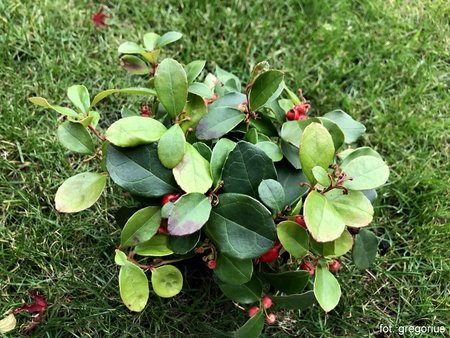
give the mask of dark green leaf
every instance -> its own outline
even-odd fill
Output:
[[[278,181],[271,179],[267,179],[262,181],[258,187],[258,194],[262,202],[268,207],[275,212],[280,212],[284,209],[285,203],[285,194],[282,185]]]
[[[189,84],[193,82],[200,74],[205,66],[206,62],[207,61],[201,60],[195,60],[185,66],[185,70],[187,75],[187,79]]]
[[[262,285],[259,279],[254,275],[253,275],[252,279],[248,282],[244,284],[238,285],[233,284],[219,283],[219,287],[226,296],[232,300],[242,304],[247,304],[255,302],[260,300],[262,292]]]
[[[322,122],[324,126],[329,132],[332,137],[335,150],[336,151],[341,148],[344,143],[345,136],[343,132],[337,124],[331,120],[323,117],[318,119]]]
[[[78,153],[87,154],[91,154],[95,151],[94,145],[92,139],[90,135],[87,131],[85,127],[78,123],[74,123],[69,121],[64,121],[58,128],[57,133],[58,139],[63,146],[70,150]]]
[[[202,142],[196,142],[192,144],[195,149],[199,152],[202,157],[206,159],[208,162],[211,161],[212,152],[210,147],[206,144]]]
[[[185,236],[169,236],[169,247],[174,253],[178,254],[183,255],[189,252],[195,248],[200,239],[201,233],[200,231],[199,231],[192,234]]]
[[[179,125],[175,124],[167,130],[161,137],[158,143],[157,149],[158,151],[158,156],[162,164],[167,168],[172,169],[180,163],[183,158],[185,151],[185,143],[186,145],[185,137],[183,131]]]
[[[250,128],[247,132],[244,138],[244,140],[250,143],[254,144],[258,143],[258,132],[256,128]]]
[[[355,242],[352,253],[354,264],[355,262],[356,267],[363,270],[369,268],[371,264],[372,264],[376,257],[378,245],[378,238],[374,233],[370,231],[362,228],[355,238]]]
[[[264,321],[263,312],[264,311],[260,310],[252,317],[240,328],[236,331],[234,333],[234,338],[255,338],[259,337],[264,327]]]
[[[121,236],[121,245],[125,247],[130,246],[134,246],[144,242],[152,238],[157,232],[160,225],[161,219],[161,209],[157,207],[150,206],[145,208],[141,209],[132,215],[125,225],[122,231]]]
[[[294,294],[286,296],[271,296],[275,308],[281,308],[289,310],[299,310],[303,311],[312,306],[316,301],[313,290],[300,294]]]
[[[277,234],[280,241],[286,251],[291,255],[296,258],[301,258],[307,254],[309,246],[309,238],[307,231],[297,223],[292,221],[283,221],[277,225]]]
[[[278,290],[284,293],[290,294],[294,294],[302,292],[306,286],[309,280],[310,276],[309,271],[298,270],[300,271],[290,271],[275,273],[264,273],[263,275],[266,280],[274,287]]]
[[[262,61],[255,65],[252,70],[249,83],[253,83],[256,78],[260,75],[268,71],[269,71],[270,67],[269,63],[266,61]]]
[[[255,111],[265,105],[266,103],[275,99],[273,96],[278,90],[280,94],[282,92],[279,91],[279,87],[283,80],[284,75],[282,72],[275,70],[270,70],[258,76],[252,85],[249,97],[249,101],[251,110]]]
[[[309,189],[305,186],[300,186],[300,182],[306,182],[307,180],[303,174],[301,170],[294,169],[294,168],[284,161],[283,161],[276,164],[277,175],[278,177],[278,181],[282,185],[285,192],[286,204],[289,205],[293,204],[296,201]]]
[[[253,263],[251,259],[244,259],[244,260],[233,258],[219,253],[217,260],[217,264],[214,270],[215,275],[223,282],[229,284],[236,284],[238,285],[246,283],[251,279],[253,272]]]
[[[212,152],[211,159],[210,168],[214,186],[217,186],[218,182],[221,180],[222,176],[223,167],[225,162],[228,157],[229,153],[233,150],[236,145],[236,143],[225,138],[221,138],[215,145]]]
[[[208,235],[215,243],[218,247],[220,252],[228,256],[243,259],[254,258],[258,257],[272,248],[276,238],[276,232],[275,225],[269,211],[258,201],[249,196],[238,194],[228,193],[219,195],[219,204],[212,210],[210,218],[205,227]]]
[[[281,141],[281,148],[282,152],[290,164],[296,169],[301,169],[301,165],[299,155],[299,148],[298,148],[287,142]]]
[[[354,142],[364,133],[366,129],[364,125],[359,122],[355,121],[351,116],[341,110],[335,110],[324,115],[324,117],[331,120],[337,124],[343,132],[345,137],[345,143],[349,144]]]
[[[197,126],[196,135],[199,139],[204,140],[208,140],[215,139],[219,138],[229,132],[241,122],[244,120],[245,116],[241,111],[233,108],[227,107],[220,107],[216,108],[210,108],[207,114],[203,116]]]

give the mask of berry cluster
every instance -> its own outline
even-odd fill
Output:
[[[261,306],[263,307],[264,311],[270,308],[273,304],[272,300],[268,296],[264,296],[261,300]],[[273,313],[268,313],[270,314],[266,314],[266,320],[267,324],[271,325],[271,324],[275,323],[276,319],[276,315]],[[257,306],[253,306],[248,310],[248,314],[250,318],[252,317],[260,311],[260,308]]]
[[[308,119],[307,113],[311,106],[307,102],[305,98],[303,97],[301,88],[298,91],[302,101],[294,106],[293,108],[286,112],[286,119],[289,120],[304,120]]]

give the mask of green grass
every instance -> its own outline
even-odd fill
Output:
[[[391,167],[390,181],[381,191],[372,228],[391,246],[369,271],[358,272],[347,258],[343,262],[345,267],[339,275],[343,289],[343,297],[337,309],[326,315],[317,306],[299,315],[293,312],[279,313],[279,323],[266,329],[265,336],[375,336],[380,325],[448,325],[449,295],[449,165],[450,53],[449,6],[446,0],[410,1],[278,1],[227,1],[222,4],[205,1],[120,2],[109,7],[112,17],[109,28],[94,29],[90,17],[97,8],[87,1],[40,1],[24,4],[14,1],[0,2],[0,122],[0,196],[1,200],[0,239],[0,314],[29,300],[28,291],[38,289],[56,304],[49,309],[42,323],[32,334],[36,337],[218,337],[233,330],[245,320],[245,313],[226,300],[214,284],[202,277],[211,274],[198,262],[181,295],[169,301],[152,295],[147,310],[139,314],[130,314],[120,302],[117,285],[117,269],[113,263],[113,250],[119,240],[120,228],[115,224],[112,210],[133,202],[112,186],[95,207],[77,215],[59,215],[53,208],[53,194],[64,179],[94,165],[90,163],[81,164],[80,157],[67,154],[55,139],[57,115],[37,108],[26,101],[28,96],[41,95],[66,104],[65,89],[72,84],[84,83],[92,91],[138,84],[138,80],[127,75],[118,66],[116,48],[124,40],[138,41],[143,33],[153,30],[159,33],[175,29],[185,34],[182,42],[171,46],[163,53],[187,63],[195,59],[207,59],[247,79],[252,65],[264,59],[287,72],[289,86],[303,88],[317,115],[339,107],[366,124],[369,134],[359,143],[371,145],[382,154]],[[136,109],[141,101],[116,97],[99,107],[108,119],[114,119],[124,105]],[[69,297],[72,302],[59,302],[60,297]]]

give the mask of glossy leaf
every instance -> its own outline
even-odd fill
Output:
[[[343,132],[345,137],[345,143],[349,144],[354,142],[364,133],[366,129],[364,125],[359,122],[355,121],[351,116],[341,110],[335,110],[324,115],[324,117],[336,123]]]
[[[292,166],[293,168],[297,169],[301,169],[301,166],[299,154],[299,148],[298,148],[287,142],[281,141],[281,149],[283,154],[287,160]]]
[[[336,307],[339,302],[341,295],[341,289],[339,283],[335,277],[328,269],[318,265],[316,269],[316,273],[314,283],[314,294],[319,304],[324,311],[328,312],[332,310]]]
[[[211,212],[211,203],[207,197],[199,193],[190,193],[183,196],[175,202],[168,219],[168,230],[171,236],[183,236],[191,234],[201,229],[208,220]]]
[[[174,42],[180,39],[183,35],[184,34],[175,31],[171,31],[162,35],[158,40],[155,46],[157,48],[159,48],[165,46]]]
[[[134,246],[142,243],[152,238],[157,232],[160,225],[161,219],[161,209],[158,207],[150,206],[139,210],[131,216],[125,225],[121,233],[121,245],[124,247],[130,246]]]
[[[89,93],[86,87],[82,85],[76,85],[69,87],[67,90],[67,95],[70,100],[81,112],[85,114],[89,111],[90,103],[90,98]]]
[[[147,278],[145,274],[141,268],[130,262],[128,262],[122,266],[121,265],[119,276],[119,287],[122,300],[128,309],[135,312],[141,312],[145,307],[147,303],[149,295],[149,286]]]
[[[186,254],[195,248],[200,239],[201,234],[201,230],[192,234],[185,236],[169,236],[169,247],[174,253],[183,255]]]
[[[230,131],[240,123],[244,120],[245,116],[241,111],[230,107],[219,107],[215,108],[210,108],[207,114],[205,114],[199,122],[197,126],[196,132],[196,136],[201,140],[207,140],[216,139],[221,137]]]
[[[344,143],[345,137],[344,133],[336,123],[329,119],[322,117],[323,118],[319,118],[319,119],[330,134],[332,136],[334,147],[336,151],[341,148]]]
[[[298,294],[293,294],[285,296],[271,296],[275,308],[280,308],[288,310],[299,310],[303,311],[312,306],[316,301],[315,295],[313,290]]]
[[[277,225],[277,234],[280,241],[284,249],[291,255],[296,258],[301,258],[307,254],[309,247],[309,243],[308,234],[305,229],[295,222],[291,221],[283,221]]]
[[[158,257],[165,256],[173,254],[173,251],[168,247],[169,240],[168,236],[160,233],[154,236],[149,240],[140,244],[135,247],[135,253],[141,256],[145,256]]]
[[[167,168],[171,169],[178,165],[182,161],[185,151],[185,146],[186,142],[185,138],[184,133],[180,126],[175,124],[167,130],[160,138],[157,146],[158,154],[159,159],[163,165]]]
[[[166,194],[176,192],[178,188],[171,171],[163,166],[158,158],[156,144],[152,144],[147,146],[142,146],[131,148],[119,148],[109,145],[107,149],[106,166],[112,180],[119,186],[133,194],[145,197],[160,197]]]
[[[58,211],[64,213],[75,213],[86,209],[93,205],[98,199],[105,188],[107,177],[101,174],[96,173],[84,172],[71,177],[65,181],[58,189],[55,196],[55,206]]]
[[[328,175],[328,172],[323,168],[319,166],[317,166],[312,169],[312,173],[317,182],[324,187],[328,187],[330,184],[330,179]]]
[[[132,74],[137,75],[146,75],[150,73],[150,69],[145,61],[144,61],[140,58],[133,55],[125,55],[120,58],[120,65],[127,71]]]
[[[188,85],[186,73],[181,65],[177,61],[168,58],[163,60],[158,66],[155,75],[154,83],[158,98],[171,118],[174,119],[183,109],[186,103],[188,92]]]
[[[209,105],[209,109],[214,109],[222,107],[231,107],[237,109],[238,109],[240,105],[246,102],[246,96],[243,94],[239,92],[232,92],[220,97],[215,101]]]
[[[280,95],[279,87],[283,80],[284,75],[282,72],[275,70],[270,70],[258,76],[252,85],[249,97],[249,101],[250,107],[252,111],[256,111],[263,106],[268,102],[275,99],[273,96],[278,90]]]
[[[376,257],[378,245],[378,239],[376,235],[372,232],[366,229],[361,229],[359,233],[355,237],[355,242],[352,253],[354,264],[355,262],[356,267],[363,270],[369,268],[371,264],[372,264]]]
[[[276,179],[277,175],[272,161],[264,152],[254,145],[244,141],[239,141],[236,146],[229,154],[224,166],[223,171],[224,191],[246,194],[253,197],[258,197],[258,185],[265,179]]]
[[[272,248],[276,238],[276,229],[270,212],[258,201],[249,196],[239,194],[229,193],[219,195],[219,204],[213,208],[210,218],[205,227],[207,234],[215,243],[218,247],[220,252],[228,256],[241,259],[256,258]]]
[[[209,146],[202,142],[196,142],[192,144],[195,149],[199,152],[201,156],[207,160],[209,162],[210,162],[212,154],[211,148]]]
[[[162,135],[167,131],[166,127],[160,122],[152,118],[149,118],[138,116],[129,117],[120,119],[112,124],[107,130],[105,134],[106,139],[113,144],[120,147],[132,147],[147,144],[158,141]]]
[[[240,328],[236,331],[235,330],[233,338],[255,338],[259,337],[264,327],[264,317],[263,312],[264,311],[260,310],[252,317]]]
[[[353,245],[353,238],[351,234],[346,230],[341,234],[341,236],[334,241],[330,242],[322,243],[315,242],[311,237],[310,242],[311,249],[318,255],[330,258],[337,257],[341,256],[350,251]]]
[[[222,176],[223,167],[227,158],[228,158],[229,153],[233,150],[236,145],[236,143],[230,140],[225,138],[221,138],[215,145],[212,151],[210,167],[211,174],[213,181],[214,186],[217,186],[218,182],[221,180]]]
[[[233,284],[219,283],[219,286],[222,291],[227,297],[236,302],[243,304],[249,304],[260,300],[262,292],[262,285],[259,279],[254,275],[253,275],[252,279],[248,282],[244,284],[239,285]]]
[[[189,117],[190,121],[185,121],[180,124],[181,127],[184,132],[188,131],[189,128],[193,128],[194,131],[197,125],[201,119],[207,112],[207,108],[203,100],[200,96],[190,93],[188,96],[188,101],[185,107],[186,114],[184,116]]]
[[[77,119],[80,115],[72,109],[65,107],[60,106],[56,106],[49,104],[47,100],[45,98],[39,97],[30,97],[28,100],[34,104],[43,107],[52,109],[59,113],[68,117],[71,117]]]
[[[214,273],[222,282],[230,284],[234,284],[238,285],[246,283],[251,279],[253,272],[253,263],[251,259],[238,259],[221,254],[218,254],[216,268],[214,269]]]
[[[341,166],[344,166],[350,162],[358,157],[363,156],[373,156],[382,159],[381,155],[370,147],[359,147],[361,148],[352,149],[351,153],[349,153],[341,163]]]
[[[256,128],[250,128],[245,135],[244,140],[245,141],[246,141],[253,144],[257,144],[258,142],[258,132]]]
[[[283,159],[283,155],[280,148],[279,149],[278,145],[270,141],[263,141],[255,144],[259,149],[263,150],[266,154],[273,162],[277,162],[282,160]]]
[[[267,179],[262,181],[258,187],[258,194],[261,201],[268,207],[275,212],[280,212],[284,209],[285,203],[285,194],[282,185],[278,181],[271,179]]]
[[[308,283],[310,276],[309,271],[298,270],[300,271],[288,271],[273,273],[264,273],[263,275],[266,280],[274,287],[278,290],[284,293],[289,294],[296,294],[302,292]]]
[[[288,142],[298,148],[299,148],[303,130],[300,126],[299,121],[287,121],[282,124],[282,127],[280,133],[280,137],[286,142]]]
[[[347,163],[347,164],[341,167],[342,171],[346,173],[347,179],[343,184],[346,188],[354,190],[361,190],[374,189],[384,184],[388,180],[389,174],[389,169],[382,159],[372,156],[360,156]],[[350,177],[353,180],[349,180]]]
[[[132,88],[114,89],[109,89],[101,92],[96,95],[93,100],[91,104],[91,108],[107,97],[115,93],[122,93],[136,95],[145,95],[156,96],[156,91],[153,89],[148,88],[130,87]]]
[[[329,165],[333,163],[335,150],[332,138],[327,129],[318,123],[312,123],[306,127],[302,135],[300,151],[300,160],[303,172],[311,183],[313,186],[316,181],[312,173],[312,169],[317,166],[327,169]]]
[[[58,127],[57,134],[59,142],[66,148],[70,150],[78,153],[87,154],[91,154],[95,151],[94,145],[92,139],[90,135],[87,131],[85,127],[78,123],[74,123],[69,121],[65,121]]]
[[[114,260],[117,265],[122,266],[126,265],[128,263],[128,259],[127,256],[123,251],[116,249],[115,252],[115,256]]]
[[[214,97],[214,95],[208,86],[203,83],[195,82],[194,82],[189,85],[188,90],[189,92],[205,98],[209,99]]]
[[[185,66],[185,69],[187,76],[188,83],[191,84],[200,74],[204,68],[206,63],[206,61],[202,60],[196,60],[191,62]]]
[[[152,271],[151,281],[153,289],[158,296],[165,298],[169,298],[173,297],[178,294],[181,290],[183,285],[183,277],[179,269],[174,266],[170,265],[165,265],[157,268]]]
[[[309,189],[305,186],[301,186],[300,183],[307,181],[306,177],[301,170],[295,169],[284,161],[283,161],[276,164],[276,169],[278,178],[278,182],[282,185],[285,193],[286,205],[291,205],[301,197]]]
[[[362,192],[349,190],[348,194],[344,194],[340,189],[334,189],[325,194],[326,198],[331,202],[334,208],[339,214],[347,226],[356,227],[363,227],[371,223],[374,214],[374,210],[372,205]]]
[[[333,241],[340,237],[345,228],[345,222],[329,200],[324,196],[316,191],[312,191],[307,195],[304,205],[304,216],[307,227],[314,239],[318,242],[328,242]]]
[[[203,158],[193,146],[188,143],[186,143],[185,153],[183,159],[173,170],[174,177],[179,186],[187,193],[198,192],[203,194],[212,186],[212,179],[210,173],[210,166],[208,161]]]

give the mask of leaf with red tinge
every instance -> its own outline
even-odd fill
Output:
[[[104,7],[102,6],[98,12],[94,13],[94,14],[92,18],[94,25],[97,27],[107,26],[108,25],[105,21],[105,19],[111,17],[107,14],[103,13]]]
[[[13,314],[17,314],[23,312],[27,312],[33,315],[31,321],[28,326],[23,329],[24,332],[28,332],[34,329],[42,320],[44,314],[48,307],[48,304],[46,299],[40,296],[37,292],[33,292],[32,294],[34,302],[30,304],[25,304],[20,307],[15,309],[10,312]]]

